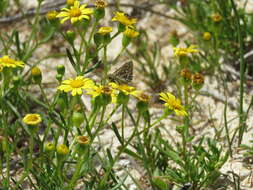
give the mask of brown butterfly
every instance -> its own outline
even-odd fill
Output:
[[[119,84],[127,84],[132,81],[133,77],[133,62],[131,61],[127,61],[129,62],[124,63],[121,67],[111,74],[108,75],[108,77],[111,82],[115,82]]]

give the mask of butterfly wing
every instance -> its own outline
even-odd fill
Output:
[[[132,81],[133,77],[133,62],[131,61],[124,63],[122,66],[113,73],[108,75],[110,81],[116,82],[122,84],[128,83]]]

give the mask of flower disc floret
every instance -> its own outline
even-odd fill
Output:
[[[186,111],[185,110],[184,106],[182,106],[181,101],[175,97],[175,96],[170,93],[163,93],[163,92],[158,95],[160,95],[160,99],[164,101],[165,103],[164,105],[170,109],[174,111],[175,111],[176,115],[182,116],[186,116],[188,115]]]
[[[63,23],[67,20],[69,19],[70,20],[72,24],[78,21],[85,19],[89,20],[90,18],[90,16],[93,12],[93,10],[88,8],[84,8],[88,5],[86,4],[80,5],[80,3],[79,1],[75,1],[73,7],[72,5],[69,9],[67,8],[62,8],[60,13],[56,16],[59,17],[63,17],[61,21],[61,23]]]
[[[124,14],[126,13],[120,12],[116,12],[114,18],[113,16],[112,21],[117,21],[126,26],[132,25],[136,24],[137,20],[136,18],[129,18],[129,17]]]
[[[39,124],[42,120],[40,115],[38,114],[25,114],[27,115],[23,118],[23,122],[28,125],[35,125]]]
[[[78,76],[74,79],[70,78],[71,79],[65,80],[61,83],[63,84],[59,86],[58,89],[59,90],[66,92],[70,92],[71,91],[72,96],[79,95],[81,95],[83,93],[82,89],[86,90],[94,87],[94,83],[91,79],[87,78],[85,78],[82,76]]]
[[[24,67],[24,63],[21,61],[17,61],[12,59],[7,55],[6,55],[0,58],[0,67],[9,67],[13,68],[20,67]]]

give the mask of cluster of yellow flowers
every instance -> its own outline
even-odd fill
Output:
[[[62,8],[60,12],[59,13],[54,10],[55,11],[49,11],[46,16],[49,20],[53,20],[57,18],[61,18],[61,23],[65,23],[68,19],[73,24],[84,19],[89,20],[90,20],[90,14],[91,16],[94,12],[91,8],[86,8],[88,4],[82,4],[82,6],[78,0],[67,0],[67,8]],[[137,19],[133,18],[131,18],[124,13],[122,12],[116,12],[114,18],[113,16],[112,21],[116,21],[125,26],[124,33],[124,35],[130,38],[134,38],[138,36],[139,32],[135,30],[135,24],[137,23]],[[102,27],[100,27],[98,31],[99,34],[104,35],[111,33],[113,31],[112,27],[106,26]],[[107,6],[107,2],[104,0],[96,0],[95,5],[97,10],[98,9],[103,9]]]
[[[117,103],[117,97],[120,91],[126,95],[131,95],[138,99],[140,101],[144,102],[149,103],[151,97],[144,92],[126,84],[119,84],[112,82],[111,82],[106,85],[96,85],[92,80],[88,78],[84,78],[83,76],[77,76],[77,77],[73,79],[71,78],[67,80],[64,80],[60,86],[57,89],[66,92],[71,92],[72,96],[78,95],[82,95],[84,89],[86,92],[86,94],[90,95],[94,98],[102,94],[110,95],[113,103]],[[175,111],[176,115],[186,116],[187,114],[184,107],[181,105],[181,101],[178,99],[173,95],[169,93],[160,93],[160,99],[164,101],[165,102],[165,106]]]

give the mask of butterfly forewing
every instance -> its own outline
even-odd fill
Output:
[[[133,62],[131,61],[124,63],[122,66],[113,73],[108,75],[110,81],[119,83],[120,84],[126,84],[132,81],[133,77]]]

